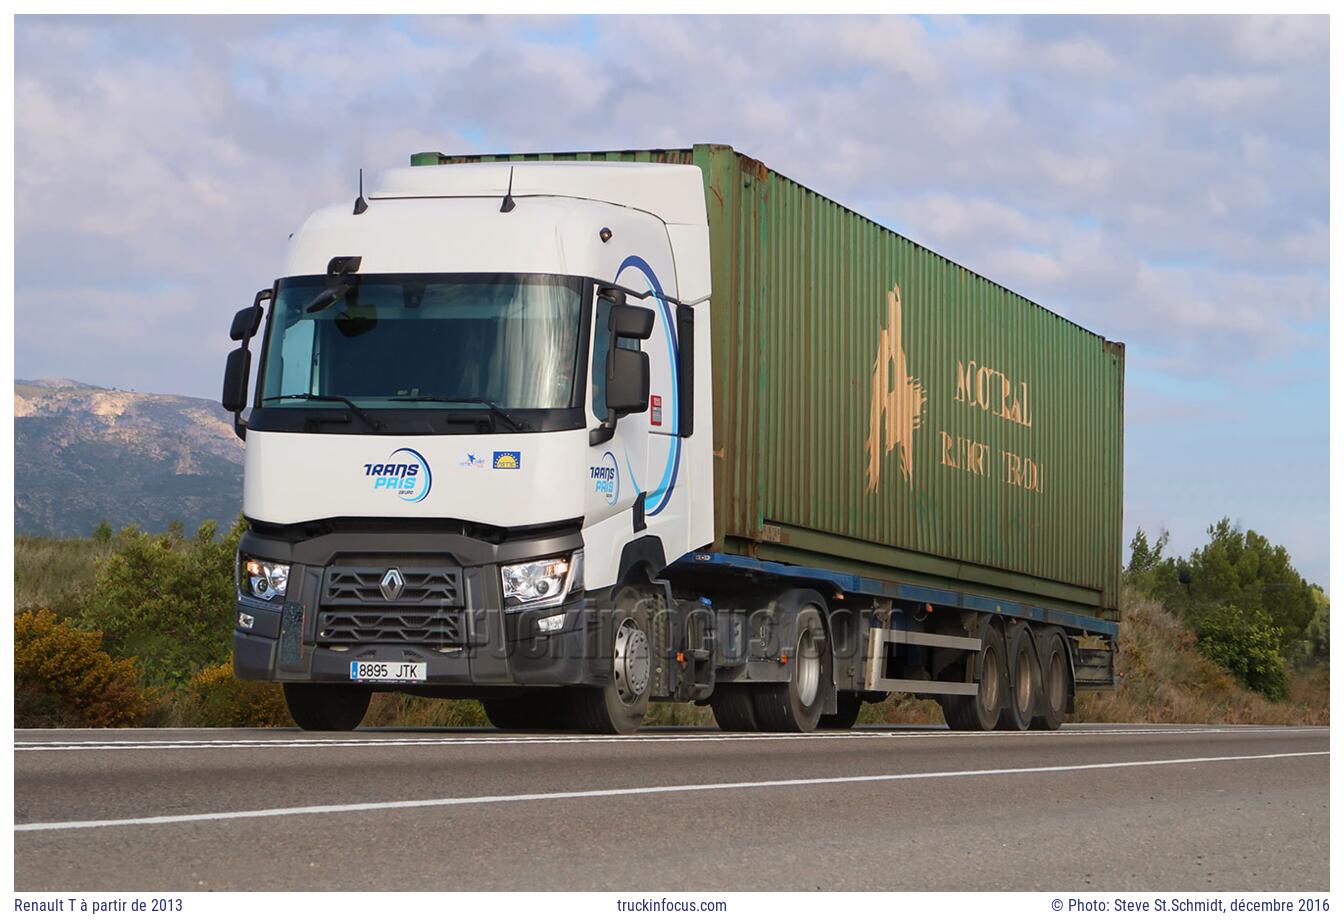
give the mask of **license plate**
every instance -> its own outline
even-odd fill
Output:
[[[427,662],[391,662],[369,661],[351,661],[350,666],[350,679],[354,681],[423,682],[427,680]]]

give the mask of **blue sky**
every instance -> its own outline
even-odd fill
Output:
[[[1328,25],[1325,17],[832,17],[58,18],[19,16],[16,27],[16,373],[21,377],[67,376],[109,386],[217,397],[230,314],[276,274],[288,233],[316,206],[353,196],[356,169],[403,165],[411,152],[593,149],[727,143],[1094,330],[1127,343],[1126,530],[1169,528],[1177,552],[1200,544],[1205,526],[1225,515],[1286,545],[1307,577],[1328,583]]]

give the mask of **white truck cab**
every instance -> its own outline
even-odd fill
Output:
[[[597,707],[598,729],[627,728],[619,698],[644,704],[652,680],[654,644],[641,615],[610,622],[614,588],[633,580],[648,585],[668,562],[712,541],[711,413],[708,354],[709,258],[703,183],[695,166],[607,163],[521,163],[412,167],[389,171],[354,205],[335,205],[314,213],[295,234],[280,277],[237,322],[224,403],[237,413],[247,401],[244,514],[250,526],[241,543],[235,666],[240,677],[283,681],[300,725],[339,728],[380,679],[414,690],[476,696],[507,688],[491,706],[502,711],[530,686],[597,688],[612,684],[612,648],[619,637],[617,705]],[[249,341],[254,333],[259,347],[254,398],[247,400]]]

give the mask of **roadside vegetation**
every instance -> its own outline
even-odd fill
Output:
[[[176,525],[160,535],[129,527],[115,533],[105,522],[87,539],[15,538],[15,717],[17,726],[291,726],[278,686],[234,680],[230,658],[235,556],[242,521],[223,531],[210,521],[189,535]],[[1132,722],[1328,724],[1329,598],[1297,573],[1283,547],[1223,520],[1208,528],[1209,542],[1186,558],[1166,556],[1167,535],[1152,539],[1140,529],[1134,537],[1123,590],[1117,692],[1080,694],[1074,721]],[[486,726],[485,714],[475,701],[423,699],[399,694],[375,694],[365,726]],[[882,703],[864,705],[859,720],[865,723],[941,723],[941,712],[934,703],[895,695]],[[653,704],[646,725],[713,725],[710,709],[686,704]]]

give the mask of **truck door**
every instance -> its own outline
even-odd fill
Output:
[[[670,260],[661,268],[640,256],[630,256],[623,263],[616,282],[629,289],[650,292],[650,296],[642,299],[629,298],[628,302],[651,309],[654,314],[653,333],[642,345],[649,357],[650,375],[650,401],[641,423],[629,425],[644,432],[646,457],[641,475],[636,475],[638,491],[645,493],[645,518],[649,527],[661,532],[684,520],[684,502],[673,500],[682,476],[682,442],[678,428],[679,407],[678,354],[676,307],[668,298],[675,298],[674,277]]]

